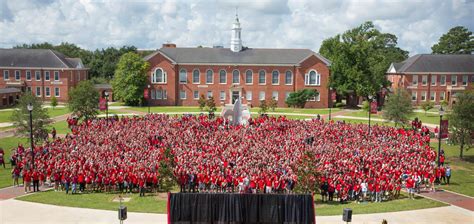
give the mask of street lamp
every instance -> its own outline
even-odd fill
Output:
[[[106,121],[108,125],[108,101],[109,93],[107,92],[105,92],[106,104]]]
[[[330,89],[330,98],[329,113],[329,122],[331,119],[331,110],[333,102],[332,95],[333,88],[332,87],[328,88]]]
[[[148,110],[148,114],[150,114],[150,95],[149,97],[150,93],[151,85],[148,84],[148,93],[147,100]]]
[[[440,119],[439,128],[440,126],[438,133],[438,142],[439,140],[438,149],[438,168],[440,165],[440,159],[441,143],[441,132],[442,134],[441,129],[442,129],[441,126],[442,118],[444,114],[445,111],[444,110],[441,106],[439,110]]]
[[[369,114],[368,129],[368,134],[370,137],[370,133],[371,117],[371,104],[373,97],[372,95],[368,95],[369,110]]]
[[[32,164],[32,168],[34,171],[34,145],[33,132],[32,115],[33,107],[32,103],[29,103],[27,106],[27,110],[29,111],[30,125],[30,140],[31,146]]]

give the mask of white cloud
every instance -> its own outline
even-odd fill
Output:
[[[323,40],[370,20],[383,32],[394,33],[399,39],[399,46],[413,54],[431,52],[430,47],[437,42],[438,38],[452,27],[459,25],[465,26],[474,32],[474,0],[398,0],[394,1],[372,0],[355,1],[345,0],[336,1],[328,0],[249,0],[239,1],[195,0],[191,1],[179,0],[25,0],[6,1],[0,0],[0,47],[8,48],[18,44],[43,42],[47,41],[56,44],[67,41],[88,49],[104,48],[110,46],[134,45],[139,48],[156,49],[169,40],[180,46],[196,46],[229,45],[231,25],[235,16],[235,8],[238,7],[239,17],[243,28],[242,35],[244,45],[251,47],[280,48],[309,48],[317,52]]]

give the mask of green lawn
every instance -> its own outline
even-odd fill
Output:
[[[155,107],[150,107],[150,111],[155,113],[172,112],[200,112],[199,108],[197,107],[174,106],[153,106]],[[289,113],[312,114],[314,115],[319,114],[327,114],[329,113],[329,109],[314,109],[302,108],[304,109],[298,108],[276,108],[274,112],[274,113]],[[126,109],[144,112],[148,112],[148,107],[131,107]],[[251,108],[250,112],[256,112],[260,111],[258,107]],[[341,110],[338,108],[332,108],[332,112],[336,112]],[[216,112],[216,113],[220,112],[220,108],[219,106]],[[273,114],[273,111],[269,110],[268,112],[272,112]]]
[[[426,116],[424,112],[415,112],[411,117],[410,115],[410,119],[415,119],[413,118],[417,117],[424,123],[435,124],[439,124],[439,115],[435,114],[427,113]],[[348,116],[361,117],[368,118],[368,112],[361,110],[354,110],[344,115]],[[378,112],[378,114],[372,114],[370,118],[374,118],[383,119],[382,112]]]
[[[13,111],[8,110],[8,111],[3,110],[1,111],[0,112],[0,123],[6,122],[10,122],[10,118],[12,114]]]
[[[69,109],[66,107],[64,108],[57,108],[53,109],[51,108],[47,108],[48,113],[51,118],[70,113]],[[4,110],[0,111],[0,123],[7,122],[11,122],[11,118],[13,111],[9,110]]]
[[[290,113],[309,114],[316,115],[318,114],[322,115],[323,114],[329,114],[329,109],[327,108],[322,109],[302,108],[276,108],[275,111],[268,110],[270,111],[267,112],[274,113]],[[253,108],[251,108],[251,112],[258,112],[259,110],[258,106]],[[338,108],[332,108],[331,112],[336,112],[341,110]]]
[[[70,132],[70,128],[69,130],[68,125],[66,121],[62,121],[58,122],[51,124],[51,128],[49,128],[49,130],[53,130],[52,129],[53,126],[56,130],[56,133],[59,134],[65,134]]]
[[[345,121],[346,123],[357,124],[368,124],[368,120],[349,119],[343,118],[335,118],[332,120],[339,121]],[[395,123],[391,122],[379,121],[375,121],[371,120],[371,125],[375,125],[376,124],[380,126],[390,126],[394,127],[395,125]]]
[[[5,154],[4,158],[7,164],[6,165],[6,169],[4,169],[2,165],[0,168],[0,188],[2,188],[10,186],[13,184],[11,176],[11,166],[10,161],[11,149],[17,147],[18,143],[22,143],[26,147],[24,148],[28,147],[28,139],[26,138],[9,137],[7,138],[1,138],[0,141],[0,147],[4,149]]]
[[[452,170],[452,175],[450,181],[450,185],[441,185],[440,188],[471,196],[474,197],[474,148],[468,151],[464,151],[463,155],[464,159],[462,161],[459,157],[459,146],[447,145],[442,143],[442,148],[445,152],[446,156],[446,163],[450,165]],[[438,142],[431,142],[431,145],[436,152],[438,149]]]
[[[150,111],[154,113],[174,112],[200,112],[200,109],[197,107],[174,106],[152,106],[154,107],[150,107]],[[148,107],[131,107],[126,109],[130,110],[144,112],[148,112]],[[220,112],[220,108],[218,108],[217,112],[215,113]]]

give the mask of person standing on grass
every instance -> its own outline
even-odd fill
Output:
[[[37,170],[34,170],[32,173],[33,187],[33,191],[35,192],[39,191],[39,174]]]
[[[415,184],[413,179],[410,175],[406,181],[406,187],[408,191],[409,197],[409,198],[414,200],[414,186]]]
[[[448,165],[446,169],[445,176],[446,176],[447,184],[448,185],[450,184],[451,170],[450,166]]]
[[[5,154],[3,148],[0,147],[0,165],[3,165],[4,168],[6,168],[5,164],[4,155]]]
[[[27,193],[31,191],[31,188],[30,184],[31,182],[31,178],[30,174],[26,169],[23,174],[23,178],[25,193]]]
[[[18,180],[20,176],[21,171],[20,170],[19,168],[15,166],[15,167],[12,171],[13,182],[13,186],[19,186],[19,182]]]

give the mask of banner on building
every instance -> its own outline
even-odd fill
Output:
[[[448,120],[441,120],[440,130],[441,132],[441,138],[448,138],[449,131],[448,128]]]
[[[100,98],[99,103],[99,109],[102,111],[106,110],[107,106],[107,100],[104,98]]]
[[[377,114],[377,103],[376,101],[372,101],[370,104],[370,113],[373,114]]]
[[[149,98],[149,93],[148,89],[144,89],[144,96],[145,100],[148,100]]]

